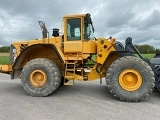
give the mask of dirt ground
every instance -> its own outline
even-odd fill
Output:
[[[1,53],[0,51],[0,56],[9,56],[9,53]]]

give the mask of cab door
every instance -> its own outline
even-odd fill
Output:
[[[83,40],[82,35],[82,18],[67,18],[64,20],[64,23],[67,23],[63,25],[65,26],[64,31],[65,35],[64,33],[64,52],[67,53],[78,53],[82,52],[82,38]]]

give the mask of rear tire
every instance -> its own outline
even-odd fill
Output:
[[[54,92],[59,86],[61,82],[61,76],[60,71],[58,67],[55,63],[48,59],[44,58],[38,58],[30,61],[25,65],[22,71],[22,77],[21,81],[22,85],[23,86],[25,91],[32,96],[46,96]]]
[[[132,56],[127,56],[118,59],[111,64],[107,72],[106,77],[106,82],[109,90],[113,95],[122,101],[135,102],[142,100],[147,97],[151,94],[154,87],[154,83],[155,79],[154,78],[154,74],[151,68],[147,63],[140,59]]]

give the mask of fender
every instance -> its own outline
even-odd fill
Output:
[[[104,72],[102,72],[104,68],[107,68],[111,65],[112,62],[121,57],[128,56],[135,56],[133,54],[128,51],[122,50],[118,50],[120,51],[114,51],[110,52],[108,56],[105,60],[103,64],[98,64],[96,68],[96,70],[99,74],[102,73]],[[108,69],[104,70],[106,71]]]
[[[20,53],[21,54],[17,57],[15,62],[12,68],[13,70],[11,77],[11,79],[14,79],[19,78],[20,74],[21,76],[21,71],[23,68],[24,64],[29,61],[30,57],[33,53],[35,51],[38,49],[39,50],[44,50],[42,49],[47,50],[48,50],[48,49],[54,53],[60,61],[62,63],[64,63],[64,55],[60,48],[56,46],[53,44],[35,44],[33,45],[32,45],[28,47]],[[28,61],[27,60],[28,58]]]

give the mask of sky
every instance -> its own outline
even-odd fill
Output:
[[[12,0],[14,1],[8,0],[0,0],[0,46],[9,46],[13,42],[18,41],[29,40],[43,37],[41,36],[41,30],[39,26],[38,21],[44,21],[51,36],[53,28],[59,28],[62,33],[63,28],[62,19],[65,14],[66,15],[73,14],[90,13],[92,18],[93,24],[95,28],[95,32],[94,34],[96,38],[103,37],[108,38],[111,36],[120,42],[124,44],[126,37],[132,37],[133,43],[138,45],[147,44],[155,47],[156,48],[160,48],[160,0]]]

